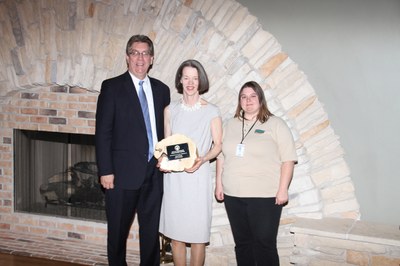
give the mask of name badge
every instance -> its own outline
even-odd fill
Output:
[[[236,156],[241,157],[245,156],[244,155],[245,149],[245,144],[237,144],[236,151]]]

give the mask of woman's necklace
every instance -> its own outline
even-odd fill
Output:
[[[191,106],[187,106],[184,102],[185,101],[181,100],[181,108],[186,111],[193,111],[198,110],[202,107],[201,106],[200,98],[195,104]]]

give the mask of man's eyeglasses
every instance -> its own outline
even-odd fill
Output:
[[[151,56],[150,51],[146,51],[140,52],[136,50],[132,50],[134,51],[129,52],[129,56],[130,55],[134,57],[139,57],[141,55],[144,57],[149,57]]]

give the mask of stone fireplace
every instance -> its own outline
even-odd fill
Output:
[[[173,77],[179,64],[187,58],[194,58],[202,62],[209,75],[211,88],[204,98],[220,107],[224,121],[233,116],[238,89],[245,81],[254,80],[260,83],[265,90],[269,107],[274,114],[284,119],[291,129],[295,139],[299,160],[290,189],[290,202],[284,209],[278,239],[278,246],[283,265],[288,264],[294,247],[290,226],[299,218],[319,219],[329,217],[357,220],[360,216],[358,203],[354,193],[354,188],[339,140],[330,125],[328,117],[306,77],[288,55],[283,52],[277,40],[260,26],[256,18],[237,2],[229,0],[217,1],[169,1],[165,0],[145,1],[38,1],[23,0],[0,2],[3,37],[0,42],[4,59],[0,66],[0,130],[1,134],[0,153],[0,230],[25,233],[46,237],[50,236],[62,239],[75,239],[89,243],[106,244],[106,223],[100,221],[27,213],[18,210],[19,196],[15,195],[16,170],[15,157],[16,130],[71,134],[94,135],[96,101],[102,80],[126,71],[124,48],[129,37],[136,33],[148,34],[154,41],[156,57],[150,75],[158,78],[170,85],[173,99],[178,99],[179,95],[174,90]],[[226,265],[234,260],[233,242],[228,221],[222,204],[214,202],[211,242],[207,249],[207,258],[209,265]],[[138,229],[135,221],[128,242],[128,249],[138,251]],[[75,165],[67,165],[64,170]]]

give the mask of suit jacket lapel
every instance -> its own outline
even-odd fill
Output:
[[[138,95],[130,74],[129,74],[127,70],[125,77],[124,86],[124,88],[129,96],[128,98],[131,102],[130,106],[132,106],[132,110],[134,113],[134,117],[138,117],[138,120],[145,131],[146,127],[141,107]]]

